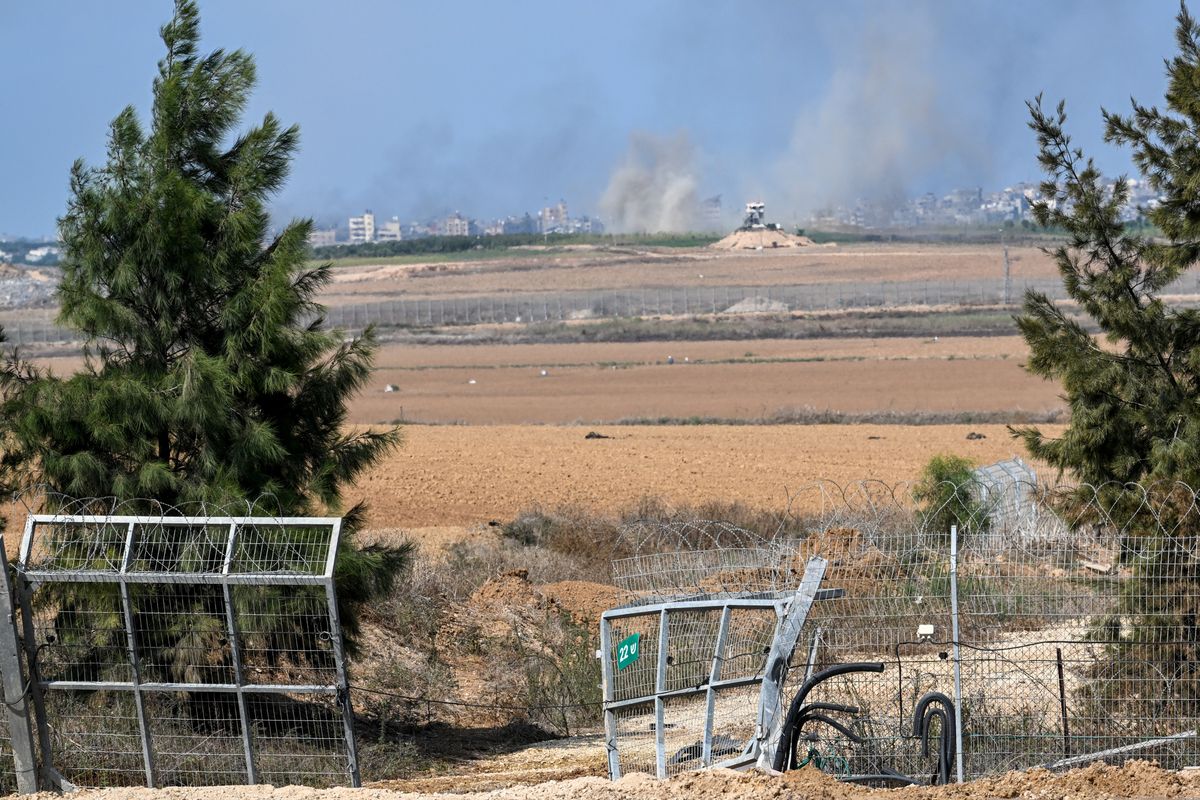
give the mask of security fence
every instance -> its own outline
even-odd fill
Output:
[[[867,482],[847,486],[817,483],[792,495],[797,517],[787,527],[805,534],[774,539],[770,544],[782,557],[774,572],[796,575],[815,557],[826,560],[821,598],[807,614],[778,697],[740,697],[716,703],[718,737],[686,716],[669,716],[682,699],[666,697],[666,717],[645,712],[609,738],[623,771],[665,772],[718,763],[754,739],[766,753],[773,734],[754,713],[759,701],[790,710],[775,766],[811,763],[843,779],[888,784],[966,779],[1041,765],[1062,768],[1097,760],[1153,758],[1168,768],[1200,765],[1200,504],[1192,488],[1176,484],[1049,488],[1015,480],[924,487],[917,503],[909,486]],[[675,635],[671,614],[701,616],[689,604],[729,604],[764,591],[763,571],[740,555],[747,545],[736,535],[680,548],[677,569],[667,568],[675,557],[659,552],[657,573],[636,567],[631,589],[659,579],[687,587],[665,603],[668,637]],[[762,621],[746,619],[723,628],[710,608],[704,621],[680,628],[681,644],[709,657],[714,672],[683,681],[694,695],[714,686],[724,636],[744,635],[758,647],[772,635]],[[740,574],[750,576],[747,592],[705,594]],[[640,638],[662,660],[651,624]],[[610,656],[603,662],[619,685],[620,665]],[[605,683],[608,710],[620,713],[620,703]],[[626,616],[638,612],[639,592],[631,590]],[[680,660],[680,650],[670,647],[667,664]],[[612,646],[632,634],[611,632]],[[765,660],[753,669],[769,674]],[[662,750],[656,764],[651,742]]]
[[[597,319],[810,312],[864,309],[1011,306],[1021,302],[1025,289],[1037,290],[1058,301],[1067,298],[1060,279],[1013,281],[979,279],[972,281],[837,282],[773,285],[653,287],[588,291],[515,293],[445,297],[406,297],[374,302],[332,305],[327,310],[327,324],[357,333],[371,324],[383,328],[418,328],[496,324],[563,322]],[[11,342],[21,346],[77,342],[79,334],[55,325],[56,309],[50,308],[0,311],[0,324]],[[1163,292],[1193,301],[1200,293],[1200,275],[1186,275]]]
[[[359,785],[352,714],[332,572],[342,522],[328,518],[88,515],[29,515],[14,571],[15,585],[2,587],[0,598],[17,601],[3,617],[20,619],[19,630],[0,619],[0,671],[3,675],[13,757],[10,789],[143,785],[152,787],[256,783],[326,785]],[[27,676],[22,685],[20,651]]]

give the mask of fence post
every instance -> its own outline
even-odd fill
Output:
[[[354,725],[354,713],[345,659],[344,643],[333,575],[333,566],[337,551],[341,533],[341,520],[335,523],[328,554],[325,573],[327,577],[323,580],[330,625],[331,644],[337,676],[339,704],[341,708],[349,774],[352,788],[361,788],[361,778],[358,761]]]
[[[6,707],[14,761],[14,766],[18,792],[22,794],[32,794],[38,791],[37,771],[25,681],[19,656],[19,644],[14,607],[14,594],[2,535],[0,535],[0,621],[0,677],[3,681],[3,697]]]
[[[147,788],[156,788],[157,780],[153,744],[141,685],[143,681],[140,657],[137,648],[132,601],[129,586],[125,579],[133,558],[135,522],[128,522],[123,556],[119,576],[119,589],[126,636],[127,651],[132,671],[134,700],[141,741],[141,746]]]
[[[253,721],[250,715],[244,690],[246,685],[241,647],[240,632],[235,614],[232,590],[228,580],[236,550],[238,529],[236,522],[230,522],[222,573],[223,578],[222,585],[227,629],[229,637],[230,652],[233,663],[238,709],[242,730],[242,741],[246,765],[247,783],[257,784],[259,779],[254,752],[252,730]]]
[[[655,696],[655,732],[656,776],[660,779],[667,779],[667,763],[665,737],[665,701],[662,696],[666,689],[666,674],[668,667],[668,649],[669,627],[668,609],[664,608],[660,611]]]
[[[604,717],[605,739],[609,776],[611,780],[616,781],[621,777],[619,755],[617,747],[617,735],[618,725],[615,713],[608,705],[615,699],[613,680],[612,657],[610,645],[611,637],[611,622],[602,615],[600,625],[600,638],[601,646],[599,654],[601,661],[602,685],[602,694],[604,702]]]
[[[957,781],[962,784],[964,777],[962,714],[961,657],[957,572],[958,562],[958,526],[952,524],[950,534],[950,575],[951,609],[953,656],[956,763]]]

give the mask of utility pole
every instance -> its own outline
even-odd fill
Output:
[[[1010,261],[1007,246],[1004,240],[1004,232],[1001,228],[1001,240],[1003,251],[1004,275],[1003,302],[1006,307],[1011,305],[1011,284]]]

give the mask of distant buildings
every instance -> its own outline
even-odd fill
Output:
[[[40,246],[27,251],[25,258],[26,263],[35,264],[49,260],[56,261],[61,253],[60,248],[56,246]]]
[[[565,201],[560,201],[557,205],[544,208],[538,213],[538,231],[542,233],[554,233],[563,232],[568,223],[567,207]]]
[[[307,238],[309,245],[313,247],[329,246],[337,243],[337,231],[335,227],[330,229],[315,229],[311,230]]]
[[[345,229],[331,228],[312,229],[308,237],[309,246],[320,247],[341,244],[362,244],[374,242],[395,242],[431,236],[480,236],[546,234],[597,234],[605,232],[604,226],[599,219],[586,216],[571,218],[565,200],[541,209],[534,215],[527,213],[486,221],[473,219],[457,211],[447,216],[428,220],[403,223],[397,215],[385,221],[377,220],[375,214],[369,209],[361,215],[349,217]]]
[[[469,236],[471,233],[471,225],[469,220],[463,217],[457,211],[453,215],[449,216],[442,221],[440,225],[440,234],[447,236]]]
[[[851,205],[832,206],[814,213],[808,222],[813,226],[842,225],[869,228],[907,228],[1005,225],[1034,222],[1033,204],[1042,198],[1039,186],[1027,183],[1019,183],[998,191],[984,192],[981,188],[959,189],[940,196],[930,193],[897,202],[885,203],[860,200]],[[1145,180],[1127,179],[1124,184],[1129,197],[1120,214],[1123,222],[1137,221],[1146,210],[1156,207],[1162,200]],[[1117,182],[1111,178],[1105,185],[1110,193],[1116,189]],[[1053,207],[1055,201],[1052,197],[1048,202]]]
[[[404,238],[403,234],[402,225],[398,217],[393,216],[390,220],[382,224],[376,231],[376,241],[399,241]]]
[[[350,217],[348,222],[349,244],[361,244],[375,241],[375,217],[371,211],[367,210],[362,216]]]

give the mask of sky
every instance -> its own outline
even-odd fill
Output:
[[[565,199],[572,214],[661,214],[664,226],[675,223],[663,205],[721,194],[726,210],[761,198],[771,218],[790,221],[824,204],[915,195],[969,186],[996,188],[1040,177],[1024,102],[1041,92],[1050,103],[1066,98],[1070,133],[1108,174],[1130,171],[1127,155],[1104,144],[1099,109],[1126,110],[1131,96],[1145,103],[1162,102],[1165,59],[1174,54],[1174,0],[880,0],[723,2],[719,0],[607,0],[603,3],[369,0],[200,0],[203,49],[244,48],[256,57],[259,80],[245,126],[269,110],[301,127],[301,146],[289,180],[271,207],[276,218],[311,217],[324,226],[370,207],[378,217],[426,218],[456,210],[478,219],[526,212]],[[0,235],[51,236],[66,206],[68,170],[76,158],[102,163],[109,121],[129,103],[145,114],[162,45],[157,30],[172,12],[168,0],[0,0],[0,99]]]

